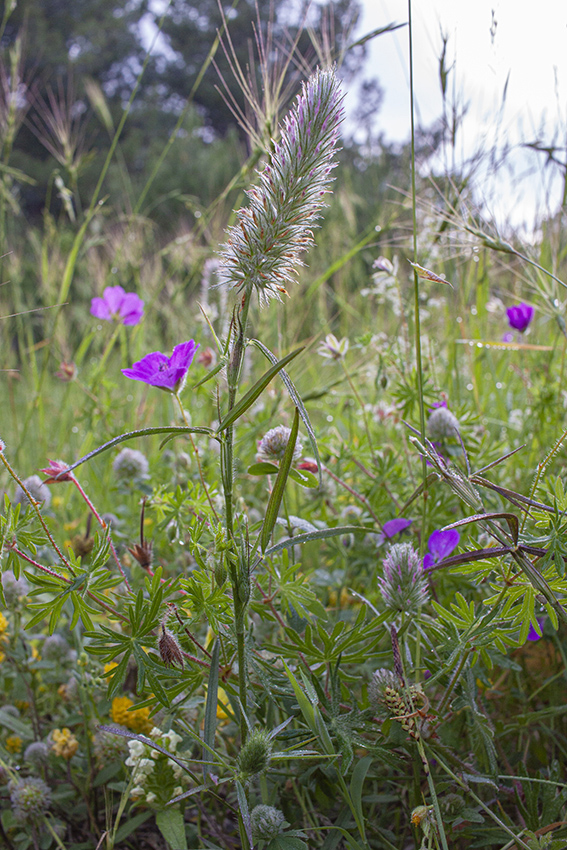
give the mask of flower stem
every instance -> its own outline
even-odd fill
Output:
[[[49,530],[36,502],[24,483],[13,469],[5,456],[4,451],[0,448],[0,459],[12,477],[21,488],[27,497],[29,502],[45,532],[53,548],[59,557],[62,563],[70,572],[75,577],[75,573],[67,558],[63,554]]]
[[[104,519],[99,514],[91,501],[73,474],[72,479],[89,508],[95,517],[97,521],[103,530],[107,529],[108,525]],[[109,534],[108,541],[113,557],[126,586],[129,592],[132,592],[132,589],[119,559],[113,542]]]
[[[192,434],[189,434],[189,438],[194,452],[198,468],[200,478],[203,489],[210,506],[217,523],[220,519],[211,498],[203,473],[201,465],[199,452],[194,442]],[[182,418],[186,425],[190,427],[185,410],[182,404],[178,390],[174,394],[179,406]]]
[[[247,735],[247,726],[245,716],[247,712],[247,675],[245,645],[246,612],[250,593],[250,578],[241,557],[237,557],[230,570],[232,589],[239,675],[239,693],[242,715],[240,719],[240,728],[241,744],[245,743]],[[252,288],[248,286],[243,295],[240,315],[234,314],[233,327],[237,326],[227,370],[228,388],[228,412],[234,408],[241,374],[246,342],[246,333]],[[234,426],[230,425],[226,430],[225,439],[221,446],[221,474],[224,492],[227,535],[230,541],[234,542],[233,491],[234,479]]]

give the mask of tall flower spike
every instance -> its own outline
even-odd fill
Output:
[[[323,198],[330,189],[331,173],[336,164],[333,160],[337,147],[339,125],[343,119],[342,94],[334,70],[319,71],[309,79],[283,123],[280,141],[275,144],[269,162],[259,174],[259,185],[248,190],[249,206],[238,211],[238,223],[228,231],[227,240],[222,252],[222,265],[219,278],[222,283],[241,288],[254,287],[262,304],[287,293],[284,285],[293,280],[298,267],[302,265],[300,254],[308,249],[314,241],[311,230],[320,216],[324,203]]]

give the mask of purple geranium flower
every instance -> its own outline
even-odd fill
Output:
[[[429,538],[428,543],[428,547],[429,551],[424,555],[423,564],[424,569],[428,569],[450,555],[459,543],[460,535],[456,529],[450,529],[445,531],[439,530],[434,531]]]
[[[388,539],[392,538],[407,528],[412,524],[412,520],[401,518],[395,518],[382,524],[383,539]]]
[[[147,355],[141,360],[133,364],[131,368],[121,370],[124,375],[133,380],[138,380],[159,388],[175,393],[179,391],[183,385],[187,372],[199,345],[191,340],[178,345],[174,348],[171,358],[160,352],[153,352]]]
[[[534,308],[523,302],[507,309],[507,313],[509,325],[514,329],[523,333],[529,325],[534,315]]]
[[[137,294],[132,292],[127,293],[120,285],[113,287],[107,287],[104,291],[103,296],[93,298],[91,302],[91,314],[97,318],[109,321],[117,321],[125,325],[136,325],[141,319],[144,313],[144,303]]]

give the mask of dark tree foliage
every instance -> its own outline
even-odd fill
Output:
[[[216,0],[172,0],[163,28],[170,50],[163,58],[160,78],[165,92],[182,99],[187,97],[205,61],[216,36],[226,22],[237,59],[242,69],[252,72],[251,59],[256,52],[255,33],[260,26],[262,39],[268,44],[268,29],[271,28],[273,49],[268,59],[274,59],[276,51],[282,56],[288,56],[298,35],[296,54],[313,63],[318,59],[317,52],[307,31],[301,29],[306,23],[322,44],[327,40],[329,59],[343,58],[343,71],[355,70],[360,58],[360,52],[354,54],[344,53],[360,10],[358,0],[330,0],[323,4],[311,4],[303,11],[297,3],[292,12],[289,0],[239,0],[233,3],[223,0],[222,13]],[[242,106],[242,97],[225,52],[222,48],[217,51],[214,65],[210,66],[195,96],[195,102],[199,107],[205,121],[216,133],[223,135],[236,121],[221,92],[224,85]],[[292,60],[288,73],[292,74],[298,69]]]
[[[71,64],[76,78],[88,76],[98,81],[109,96],[128,97],[145,52],[140,39],[139,22],[148,10],[148,0],[130,0],[126,4],[115,0],[20,0],[8,18],[1,43],[2,48],[12,44],[19,35],[24,38],[24,52],[37,84],[40,88],[66,76]],[[4,15],[5,3],[0,3],[0,14]]]
[[[141,69],[150,38],[156,33],[159,16],[150,0],[22,0],[6,15],[6,4],[0,1],[0,76],[10,77],[10,57],[16,43],[21,43],[20,73],[28,111],[18,130],[9,156],[10,164],[33,179],[17,186],[18,204],[27,217],[39,217],[49,196],[51,210],[63,211],[61,196],[52,188],[56,168],[73,196],[77,211],[87,206],[104,160],[113,130],[94,109],[88,81],[94,81],[103,93],[112,126],[116,127]],[[126,182],[113,163],[105,188],[113,202],[125,210],[131,209],[185,104],[225,18],[236,57],[244,71],[253,70],[256,30],[270,47],[266,58],[270,63],[289,55],[297,39],[295,54],[289,66],[290,93],[294,93],[310,64],[337,59],[345,76],[357,70],[362,51],[346,51],[359,10],[358,0],[331,0],[310,4],[307,13],[287,0],[223,0],[223,15],[216,0],[172,0],[163,24],[163,30],[143,77],[119,144],[128,178]],[[199,120],[206,125],[206,133],[191,138],[191,152],[204,161],[206,142],[225,140],[225,162],[233,167],[242,153],[235,128],[237,121],[218,89],[226,85],[240,106],[244,102],[223,47],[219,47],[194,97],[195,110],[187,113],[182,130],[185,138],[199,132]],[[208,204],[225,169],[204,166],[198,174],[178,171],[184,156],[172,149],[174,167],[169,180],[161,180],[147,201],[156,210],[161,195],[194,196]],[[70,126],[75,121],[82,137],[81,159],[74,175],[67,163],[53,160],[53,128],[46,126],[60,107]],[[209,170],[218,176],[209,180]]]

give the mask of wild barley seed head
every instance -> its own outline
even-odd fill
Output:
[[[385,606],[393,612],[405,611],[410,614],[414,613],[427,602],[429,595],[427,580],[424,576],[421,558],[409,543],[390,545],[383,563],[383,577],[378,577],[378,583]]]
[[[238,223],[228,231],[227,240],[222,252],[222,265],[219,276],[220,283],[241,288],[254,287],[262,304],[287,293],[284,285],[293,280],[301,261],[300,256],[313,242],[312,230],[320,216],[324,203],[323,198],[329,190],[338,138],[338,128],[344,116],[340,86],[333,70],[318,70],[304,85],[301,93],[283,122],[280,141],[274,144],[269,162],[259,174],[259,185],[248,190],[249,206],[238,211]]]

